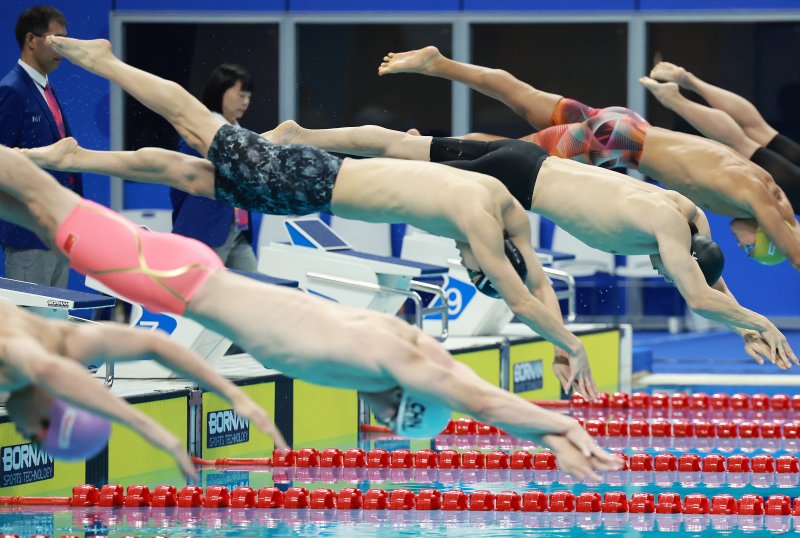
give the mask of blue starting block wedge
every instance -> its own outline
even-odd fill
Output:
[[[0,278],[0,298],[18,306],[31,308],[45,317],[62,318],[66,319],[69,310],[107,308],[115,306],[115,298],[104,295],[83,292],[3,278]]]

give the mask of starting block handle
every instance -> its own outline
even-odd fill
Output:
[[[566,297],[568,302],[567,319],[568,322],[573,322],[576,317],[576,282],[574,276],[567,272],[562,270],[555,269],[551,267],[544,267],[544,272],[551,280],[555,280],[563,282],[567,285],[567,295]],[[557,294],[558,299],[562,298]]]
[[[365,289],[387,294],[404,296],[414,302],[415,306],[415,325],[422,330],[422,323],[423,319],[422,312],[422,301],[419,295],[414,291],[399,290],[377,284],[362,282],[341,277],[332,276],[314,272],[307,272],[307,278],[340,284],[344,286]]]
[[[420,281],[412,280],[410,284],[412,290],[430,293],[437,295],[441,301],[439,307],[429,307],[423,308],[421,314],[439,313],[441,317],[441,331],[438,340],[442,342],[446,340],[449,334],[449,324],[448,315],[449,305],[446,293],[442,287]]]

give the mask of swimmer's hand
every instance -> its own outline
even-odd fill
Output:
[[[272,419],[267,412],[248,397],[237,397],[232,398],[232,402],[235,411],[239,416],[248,420],[258,429],[273,439],[275,448],[284,449],[290,448],[279,430]]]
[[[622,460],[606,452],[598,446],[576,421],[563,435],[550,434],[542,436],[542,442],[556,453],[558,466],[560,470],[571,474],[580,479],[588,477],[598,481],[603,480],[596,471],[620,470],[623,465]]]
[[[170,454],[175,460],[184,476],[195,481],[199,480],[199,476],[193,463],[189,455],[186,451],[186,446],[184,442],[167,430],[161,425],[148,417],[145,417],[143,423],[136,422],[129,425],[135,429],[148,441]]]
[[[563,387],[565,393],[569,393],[570,388],[574,388],[574,390],[591,401],[595,401],[599,397],[599,393],[592,375],[585,349],[582,345],[580,351],[573,356],[569,356],[561,352],[557,352],[553,365],[553,369],[554,373]]]
[[[745,344],[745,351],[760,364],[764,364],[764,357],[780,368],[787,369],[791,367],[790,359],[795,365],[800,365],[798,360],[785,337],[777,328],[771,326],[766,330],[761,332],[751,331],[747,331],[743,336]]]
[[[185,477],[194,481],[199,481],[199,476],[195,466],[191,458],[187,452],[184,443],[180,441],[177,437],[172,436],[173,440],[166,445],[165,450],[171,453],[173,457],[176,461],[182,473]]]

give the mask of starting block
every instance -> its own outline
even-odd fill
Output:
[[[394,257],[370,254],[356,251],[320,219],[288,219],[284,222],[292,244],[272,243],[259,251],[259,271],[281,278],[297,280],[301,288],[311,293],[340,303],[387,313],[394,315],[408,298],[416,304],[417,324],[422,327],[423,306],[418,291],[432,293],[440,299],[437,310],[444,313],[445,322],[440,324],[438,334],[443,340],[447,335],[447,302],[442,288],[422,281],[445,277],[449,267]]]
[[[221,359],[231,346],[231,341],[219,334],[190,319],[176,314],[158,313],[147,310],[141,305],[122,296],[91,277],[86,277],[86,286],[116,297],[132,305],[130,325],[163,331],[179,343],[191,349],[213,364]],[[142,360],[102,366],[98,370],[96,376],[105,377],[107,385],[111,385],[114,378],[134,378],[139,379],[168,378],[177,376],[172,371],[151,360]],[[298,282],[271,277],[263,274],[240,271],[233,272],[268,284],[298,288]]]
[[[69,310],[95,309],[113,307],[116,302],[113,297],[36,284],[4,278],[0,278],[0,299],[6,300],[17,306],[25,307],[46,318],[63,319],[69,319]]]

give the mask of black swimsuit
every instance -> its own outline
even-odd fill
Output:
[[[526,210],[530,210],[535,183],[542,163],[548,156],[547,152],[539,146],[529,142],[511,139],[507,139],[488,142],[433,137],[430,152],[430,162],[437,162],[457,168],[489,175],[501,181]]]
[[[318,212],[329,212],[333,187],[343,160],[318,148],[302,145],[278,145],[272,144],[255,133],[235,125],[223,125],[216,134],[209,148],[207,159],[215,165],[215,197],[234,206],[273,215],[302,215]]]
[[[751,157],[750,160],[768,172],[776,183],[783,191],[796,212],[800,211],[800,163],[800,146],[778,134],[766,147],[759,147]],[[798,148],[797,154],[793,156],[798,159],[797,163],[791,161],[792,154],[791,149],[792,144]],[[774,144],[780,136],[784,140],[779,144]]]
[[[792,140],[778,133],[765,147],[779,154],[797,166],[800,166],[800,145]]]

